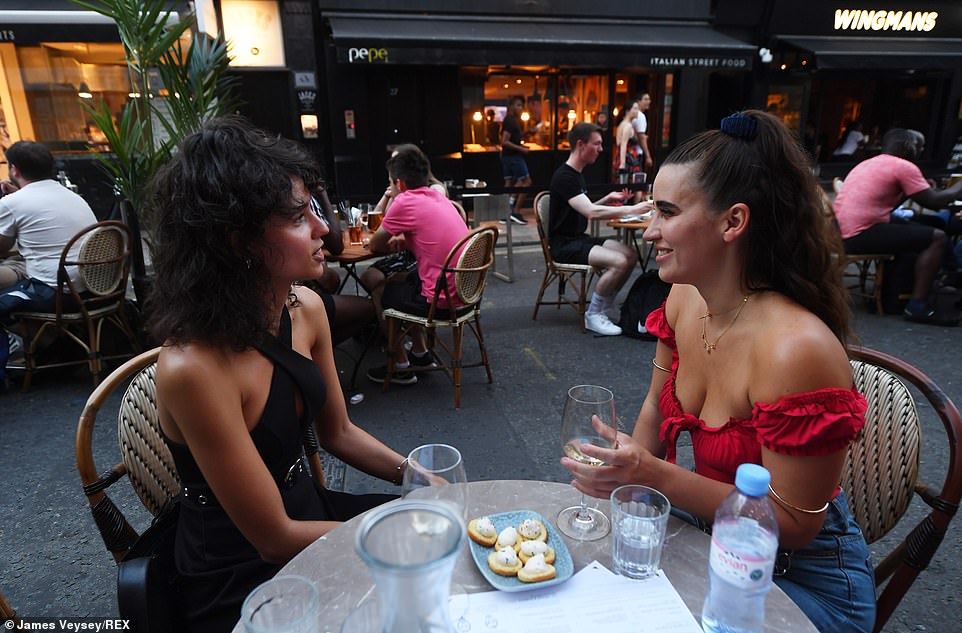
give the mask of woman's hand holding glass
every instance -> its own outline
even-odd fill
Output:
[[[584,494],[599,498],[608,498],[613,490],[621,485],[633,483],[647,485],[652,483],[654,473],[652,471],[653,461],[661,461],[630,435],[614,429],[595,416],[592,420],[595,433],[612,443],[607,447],[591,444],[582,444],[581,453],[588,458],[602,462],[600,466],[587,465],[567,456],[561,459],[561,464],[570,471],[575,478],[574,487]]]

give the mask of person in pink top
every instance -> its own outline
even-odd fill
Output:
[[[468,228],[454,205],[441,193],[429,187],[430,163],[422,151],[414,145],[401,145],[386,163],[394,200],[368,245],[372,251],[382,253],[398,252],[406,248],[414,254],[418,268],[406,275],[392,275],[384,286],[381,302],[382,308],[394,308],[427,317],[445,260],[456,243],[468,233]],[[422,330],[414,337],[410,360],[402,347],[399,357],[394,359],[396,369],[405,369],[412,364],[419,367],[431,366],[433,362]],[[403,384],[414,384],[418,380],[412,371],[393,373],[391,381]],[[386,374],[386,366],[370,369],[367,375],[373,382],[384,382]],[[438,308],[450,308],[442,295],[438,300]],[[452,289],[455,277],[449,273],[447,282]]]
[[[881,154],[860,163],[850,171],[835,201],[834,206],[846,252],[850,254],[883,253],[917,253],[912,296],[904,311],[905,319],[926,323],[938,323],[935,312],[928,299],[946,250],[946,235],[941,229],[912,222],[892,221],[891,212],[908,197],[926,208],[940,209],[962,194],[962,182],[943,190],[933,188],[913,161],[920,155],[924,145],[924,137],[910,130],[895,128],[884,134]]]

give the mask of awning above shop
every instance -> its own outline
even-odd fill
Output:
[[[953,69],[962,65],[962,39],[954,38],[891,38],[778,35],[778,39],[798,48],[812,52],[815,56],[816,67],[820,69],[890,69],[897,70],[908,69],[919,70],[949,68]]]
[[[368,15],[325,13],[339,62],[373,64],[539,65],[698,68],[747,70],[751,68],[755,47],[712,30],[706,22],[643,22],[539,19],[482,17],[416,16],[373,14]]]

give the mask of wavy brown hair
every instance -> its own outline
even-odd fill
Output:
[[[821,196],[804,151],[778,118],[762,111],[748,110],[735,115],[753,118],[757,124],[757,133],[736,137],[718,130],[705,131],[688,140],[671,152],[664,164],[686,165],[692,168],[694,183],[707,199],[710,208],[720,212],[737,203],[745,203],[751,212],[746,241],[746,262],[743,281],[750,290],[774,290],[787,296],[818,316],[842,342],[851,336],[849,296],[842,282],[840,264],[844,252],[839,232],[826,217]]]
[[[149,301],[149,328],[156,339],[171,345],[202,341],[241,351],[250,347],[271,328],[268,304],[270,275],[252,245],[262,238],[265,224],[271,214],[294,215],[307,202],[292,199],[292,178],[301,178],[309,192],[321,184],[320,171],[315,161],[300,144],[260,130],[238,115],[215,119],[184,140],[169,164],[159,172],[152,183],[148,200],[158,224],[153,248],[156,277]]]

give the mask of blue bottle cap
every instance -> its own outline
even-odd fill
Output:
[[[762,496],[766,494],[771,480],[771,476],[768,470],[762,466],[750,463],[746,463],[739,466],[736,472],[735,484],[738,489],[743,493],[750,496]]]

